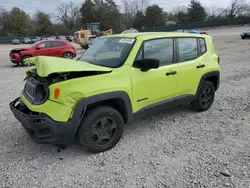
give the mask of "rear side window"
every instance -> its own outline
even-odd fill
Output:
[[[207,49],[206,48],[206,43],[204,38],[200,38],[198,39],[199,41],[200,47],[201,55],[205,53],[206,53]]]
[[[197,42],[196,38],[178,38],[179,54],[179,62],[182,62],[192,60],[198,57],[198,49]]]
[[[58,41],[54,42],[51,42],[51,47],[57,47],[66,46],[66,44],[62,42],[56,42]]]

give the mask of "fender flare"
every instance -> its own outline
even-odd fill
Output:
[[[122,106],[124,110],[126,118],[127,118],[127,122],[130,122],[133,118],[132,106],[130,98],[128,94],[124,91],[116,91],[112,92],[104,93],[92,96],[82,99],[76,104],[72,118],[73,121],[79,121],[79,126],[84,116],[88,106],[95,103],[104,101],[114,99],[122,100],[123,104],[123,106]]]
[[[216,86],[215,91],[217,91],[219,87],[220,83],[220,71],[214,71],[206,73],[201,77],[197,90],[196,91],[195,98],[198,94],[199,90],[202,85],[202,84],[204,81],[205,80],[210,77],[215,76],[217,77],[217,88]]]

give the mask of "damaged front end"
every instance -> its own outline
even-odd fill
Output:
[[[41,105],[49,99],[53,100],[57,99],[55,92],[59,92],[54,90],[50,92],[50,86],[55,84],[74,79],[86,77],[94,76],[107,73],[111,73],[112,69],[98,66],[82,62],[78,62],[74,60],[66,60],[61,58],[47,57],[39,56],[41,57],[34,57],[25,59],[27,62],[35,64],[37,67],[32,69],[27,72],[26,80],[26,83],[22,93],[29,102],[34,105]],[[72,101],[72,98],[79,98],[79,95],[82,96],[82,93],[77,92],[77,88],[73,93],[72,91],[72,96],[66,96],[67,100],[71,103],[76,101]],[[62,88],[57,88],[58,91]]]
[[[24,49],[20,48],[21,49],[12,49],[9,54],[10,61],[15,64],[16,64],[20,63],[22,56],[21,52],[25,50],[26,50],[28,49]]]
[[[83,98],[87,89],[86,84],[90,82],[88,78],[94,78],[98,75],[102,75],[111,72],[112,69],[97,66],[86,63],[82,63],[72,60],[66,60],[61,58],[45,57],[41,57],[27,58],[26,61],[35,64],[35,68],[31,69],[26,72],[26,82],[21,96],[10,103],[10,108],[15,117],[22,125],[32,140],[37,143],[60,144],[66,145],[71,142],[76,132],[81,120],[85,107],[83,106],[77,108],[76,105],[78,100]],[[98,88],[92,84],[89,84],[90,89]],[[86,76],[86,79],[80,79]]]

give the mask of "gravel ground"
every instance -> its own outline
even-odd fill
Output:
[[[240,40],[239,33],[246,28],[238,28],[238,32],[230,33],[226,30],[207,31],[213,36],[216,50],[221,58],[222,77],[221,84],[212,107],[206,112],[200,113],[194,112],[185,107],[180,107],[142,120],[129,125],[125,129],[124,136],[115,148],[104,153],[96,154],[88,154],[77,144],[71,146],[65,150],[60,151],[54,146],[36,144],[31,141],[19,123],[12,115],[8,106],[9,102],[18,96],[24,84],[24,71],[28,68],[12,68],[8,58],[8,46],[0,47],[0,135],[0,187],[22,187],[26,188],[33,187],[42,187],[46,188],[53,187],[120,188],[124,187],[133,188],[199,188],[204,187],[219,188],[223,187],[250,188],[250,73],[249,52],[250,40]]]

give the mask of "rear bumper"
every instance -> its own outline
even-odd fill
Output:
[[[79,121],[68,120],[70,121],[64,123],[60,122],[57,122],[53,120],[45,114],[34,112],[33,112],[26,107],[20,98],[17,98],[9,104],[10,108],[16,119],[20,122],[27,133],[32,140],[33,142],[43,144],[58,144],[69,145],[73,140],[76,132],[79,125]]]

